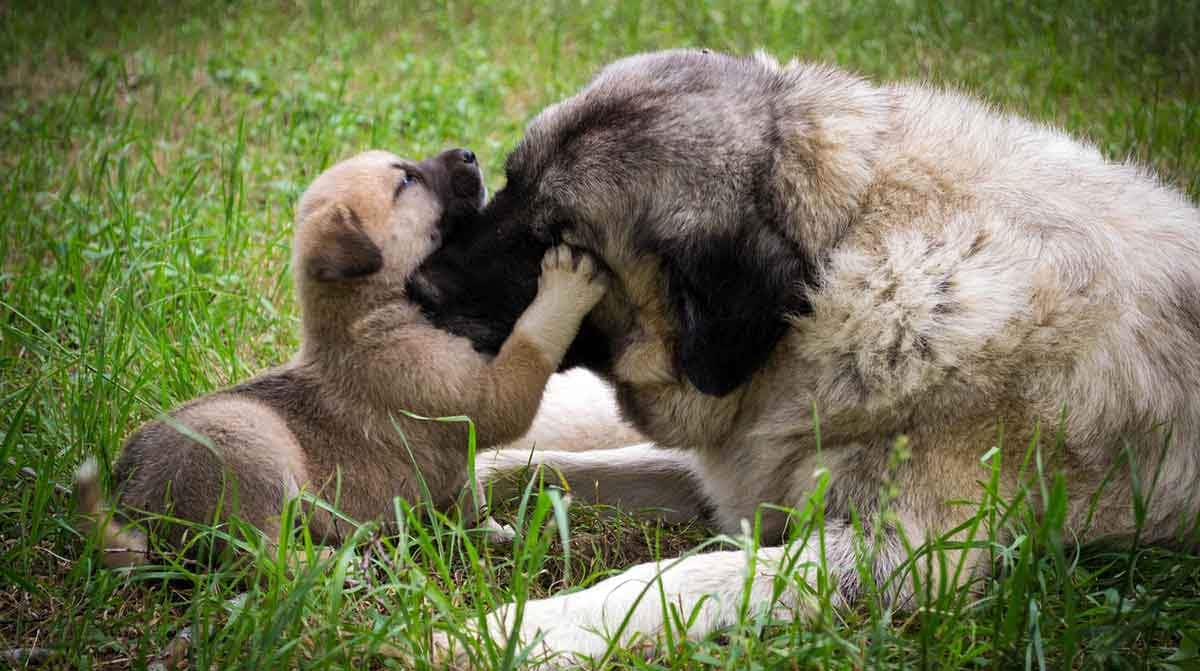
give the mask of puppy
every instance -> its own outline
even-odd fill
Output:
[[[241,384],[191,401],[141,428],[129,438],[116,465],[115,519],[105,514],[95,463],[84,464],[76,476],[76,497],[89,525],[102,523],[104,562],[111,567],[146,562],[148,533],[131,525],[137,511],[199,523],[221,522],[233,515],[278,538],[284,502],[308,490],[356,520],[379,519],[391,513],[393,496],[416,502],[426,491],[440,510],[452,505],[465,484],[469,426],[464,422],[421,421],[404,413],[429,417],[469,415],[481,448],[515,440],[530,428],[547,381],[576,335],[582,319],[604,293],[607,279],[590,258],[558,246],[544,256],[538,294],[494,358],[475,351],[469,341],[433,327],[405,293],[409,275],[437,248],[450,227],[479,211],[485,192],[474,154],[458,148],[418,163],[381,151],[366,152],[333,166],[310,185],[298,204],[292,264],[302,313],[302,346],[292,361]],[[339,538],[332,516],[314,510],[309,531],[325,542]],[[156,522],[151,529],[178,549],[183,540],[185,525]]]

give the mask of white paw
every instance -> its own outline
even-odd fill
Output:
[[[587,630],[564,610],[567,604],[563,597],[527,601],[518,633],[520,650],[538,640],[530,652],[529,660],[523,668],[548,670],[585,668],[604,654],[608,647],[606,639]],[[434,663],[449,664],[451,668],[471,668],[469,648],[482,646],[477,621],[470,621],[461,630],[462,639],[440,632],[434,632],[432,649]],[[514,629],[516,610],[515,604],[508,603],[487,614],[488,635],[495,646],[504,647]],[[472,642],[470,646],[465,645],[462,638]]]
[[[499,523],[493,518],[489,516],[480,523],[479,527],[486,531],[486,539],[489,544],[495,546],[503,546],[511,544],[516,536],[516,531],[509,525],[503,525]]]

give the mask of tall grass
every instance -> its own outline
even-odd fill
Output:
[[[491,549],[457,520],[397,502],[394,536],[366,523],[329,556],[320,556],[301,528],[278,544],[309,559],[298,567],[251,534],[225,529],[245,549],[230,561],[197,565],[176,559],[139,571],[99,569],[92,543],[74,530],[62,487],[87,455],[107,467],[130,430],[183,400],[237,381],[287,358],[297,347],[298,319],[287,265],[293,204],[305,183],[338,158],[375,146],[418,157],[455,144],[475,149],[495,190],[502,160],[534,112],[580,87],[601,64],[630,52],[678,45],[831,60],[879,79],[917,78],[964,88],[1007,109],[1067,127],[1114,157],[1141,160],[1196,199],[1200,194],[1200,10],[1194,2],[938,2],[625,1],[480,2],[68,3],[6,3],[0,10],[0,261],[0,497],[0,650],[38,648],[49,665],[71,668],[146,668],[190,627],[192,664],[198,668],[337,668],[404,665],[396,651],[421,661],[433,629],[458,629],[500,603],[588,585],[634,562],[677,555],[706,541],[709,531],[640,521],[617,511],[573,508],[568,525],[544,523],[566,514],[556,491],[533,482],[523,497],[499,508],[522,533],[510,549]],[[926,589],[917,608],[898,612],[876,597],[851,610],[824,609],[815,623],[782,625],[749,610],[741,624],[700,642],[676,639],[653,663],[614,649],[611,664],[642,668],[1200,668],[1200,559],[1165,547],[1075,548],[1059,526],[1064,483],[1044,472],[1040,507],[999,498],[993,452],[981,463],[973,540],[992,557],[993,573],[967,590]],[[475,655],[483,666],[510,668],[525,651],[485,645]],[[940,562],[949,540],[913,548],[914,561]],[[820,491],[796,525],[819,522]],[[707,547],[752,545],[750,537],[712,539]],[[828,604],[830,583],[817,579],[816,596]]]

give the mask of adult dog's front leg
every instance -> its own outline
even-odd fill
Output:
[[[631,512],[650,513],[668,522],[684,522],[705,517],[709,505],[701,492],[693,455],[685,451],[664,449],[645,443],[621,448],[584,452],[503,449],[481,453],[476,460],[476,475],[480,484],[493,489],[493,499],[512,497],[524,487],[531,469],[540,467],[552,471],[545,474],[546,482],[552,484],[565,481],[574,499],[590,503],[615,506]]]
[[[769,611],[777,621],[813,617],[818,602],[814,587],[822,556],[814,536],[808,542],[748,551],[721,551],[641,564],[579,592],[526,602],[521,609],[510,603],[487,615],[488,635],[499,645],[515,633],[523,646],[537,641],[535,652],[542,660],[543,668],[571,667],[585,659],[602,657],[611,648],[643,647],[652,650],[658,647],[671,626],[672,639],[699,639],[715,631]],[[825,528],[825,554],[828,570],[836,576],[830,584],[839,585],[839,577],[855,579],[850,529],[833,523]],[[438,648],[461,650],[462,644],[442,638]],[[836,590],[829,595],[835,605],[841,605],[841,593]],[[677,622],[691,622],[686,631],[674,629]]]

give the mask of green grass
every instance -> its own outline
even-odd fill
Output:
[[[1126,3],[1057,2],[903,3],[676,1],[509,3],[477,0],[445,3],[147,3],[3,3],[0,11],[0,387],[0,651],[26,646],[50,650],[49,665],[70,668],[143,668],[186,626],[192,626],[195,668],[336,668],[403,665],[377,653],[383,643],[420,654],[431,628],[453,628],[487,605],[582,586],[647,557],[676,555],[709,536],[698,527],[672,528],[574,508],[569,552],[536,519],[554,514],[553,494],[535,491],[508,511],[530,533],[511,550],[486,550],[453,522],[398,509],[406,533],[384,539],[365,526],[356,545],[292,575],[262,550],[212,569],[179,563],[127,573],[99,569],[91,548],[70,525],[70,502],[58,489],[87,455],[107,465],[135,425],[188,398],[237,381],[287,358],[297,347],[298,318],[287,264],[293,203],[307,181],[336,159],[375,146],[418,157],[455,144],[475,148],[495,190],[501,161],[533,113],[580,87],[601,64],[632,51],[688,45],[835,61],[875,78],[922,78],[957,85],[1008,109],[1065,127],[1094,141],[1109,156],[1142,160],[1196,200],[1200,195],[1200,8],[1190,0]],[[1018,504],[1001,526],[1017,530],[1019,541],[990,545],[996,573],[976,590],[931,596],[914,612],[892,612],[871,601],[849,612],[826,612],[817,623],[767,626],[755,618],[702,642],[677,645],[652,663],[619,653],[613,663],[633,668],[1200,668],[1200,558],[1163,548],[1070,548],[1050,515],[1035,516]],[[1007,510],[980,488],[981,520]],[[505,650],[481,652],[481,665],[504,666]]]

